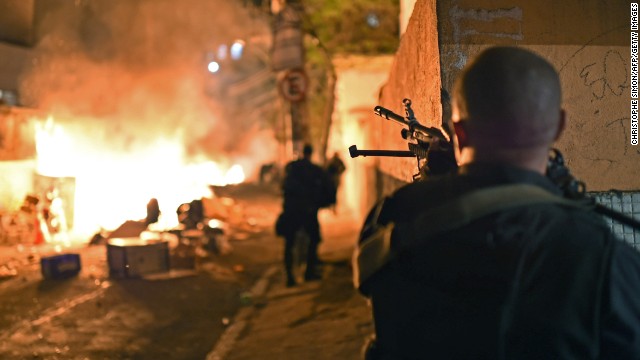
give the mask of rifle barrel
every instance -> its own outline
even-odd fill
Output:
[[[414,157],[416,156],[412,151],[404,150],[359,150],[356,145],[353,145],[349,147],[350,156],[353,158],[360,156],[366,157],[367,156],[373,156],[394,157]]]
[[[381,106],[375,106],[374,111],[377,115],[385,118],[389,120],[393,120],[400,123],[404,125],[409,125],[409,121],[404,117],[400,115],[395,113],[392,111]]]
[[[448,141],[441,132],[441,131],[435,128],[426,127],[418,122],[411,122],[401,115],[397,114],[392,111],[381,106],[375,106],[374,109],[375,114],[382,117],[386,119],[395,121],[403,125],[408,126],[412,130],[421,134],[427,137],[436,137],[444,141]]]

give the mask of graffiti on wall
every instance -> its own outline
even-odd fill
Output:
[[[600,46],[590,45],[599,38],[616,31],[623,31],[622,27],[606,31],[582,45],[565,60],[559,70],[566,92],[564,97],[569,119],[569,131],[573,134],[579,132],[580,136],[573,136],[565,142],[575,149],[575,155],[593,162],[593,166],[602,171],[616,170],[616,164],[624,160],[627,155],[640,154],[629,145],[629,114],[628,101],[629,77],[628,62],[625,55],[628,51],[626,47]]]
[[[588,64],[581,69],[579,75],[583,80],[584,85],[591,89],[593,97],[597,100],[603,100],[606,95],[621,96],[625,88],[629,87],[628,82],[628,77],[627,64],[620,53],[615,50],[608,50],[598,61]]]
[[[523,40],[524,36],[522,30],[523,10],[519,7],[491,9],[477,8],[461,8],[454,2],[448,13],[452,29],[452,38],[454,47],[450,55],[453,60],[450,64],[459,70],[463,68],[467,61],[467,54],[461,49],[460,44],[467,39],[474,37],[485,37],[491,39],[500,39]]]
[[[617,25],[613,28],[603,29],[591,39],[575,41],[578,36],[569,34],[564,38],[560,35],[550,42],[530,40],[525,39],[524,7],[515,6],[499,8],[491,7],[468,7],[469,1],[449,0],[449,6],[439,16],[445,20],[439,28],[445,41],[440,44],[442,86],[449,91],[461,69],[466,65],[469,59],[484,47],[493,44],[516,45],[521,44],[549,59],[560,72],[563,90],[563,100],[567,113],[567,127],[558,145],[565,153],[567,161],[587,183],[594,185],[590,189],[606,188],[629,189],[637,186],[640,173],[640,167],[634,165],[640,150],[630,145],[629,83],[629,47],[615,43],[619,39],[628,37],[628,24]],[[539,25],[546,23],[552,28],[558,25],[555,21],[533,16],[528,19],[529,23],[535,22]],[[535,33],[533,37],[545,35]]]

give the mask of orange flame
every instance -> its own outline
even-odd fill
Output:
[[[178,134],[171,138],[148,139],[147,144],[125,151],[110,148],[86,134],[72,132],[57,123],[50,117],[44,122],[36,122],[37,173],[53,177],[75,177],[74,233],[83,236],[93,234],[101,229],[112,230],[127,220],[138,220],[146,218],[146,205],[150,198],[158,199],[162,214],[158,223],[159,228],[172,228],[178,224],[176,210],[180,204],[204,197],[212,197],[210,185],[223,185],[240,183],[245,180],[243,169],[238,164],[225,169],[221,164],[206,159],[186,163],[183,143]]]

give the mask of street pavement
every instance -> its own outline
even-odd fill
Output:
[[[79,276],[63,282],[43,282],[39,273],[39,257],[57,250],[51,245],[0,247],[0,266],[18,269],[18,276],[9,274],[0,284],[0,358],[23,359],[226,359],[359,359],[362,345],[373,329],[370,311],[365,299],[352,288],[351,256],[361,222],[342,213],[336,214],[329,210],[322,210],[320,218],[323,241],[318,252],[325,263],[322,268],[322,279],[287,289],[282,265],[283,241],[273,234],[273,223],[280,207],[280,197],[263,193],[261,188],[244,188],[245,217],[255,219],[255,232],[232,243],[234,250],[228,255],[215,257],[201,266],[197,276],[161,281],[108,279],[104,246],[62,248],[63,252],[78,252],[82,254],[83,268]]]
[[[322,280],[300,284],[291,288],[286,288],[284,273],[280,266],[268,269],[258,282],[255,297],[248,306],[240,310],[214,349],[208,355],[207,360],[282,359],[359,359],[364,341],[373,331],[370,309],[365,299],[356,292],[352,284],[351,254],[357,237],[358,223],[347,217],[324,213],[321,219],[323,242],[320,248],[320,256],[325,261]],[[267,280],[268,286],[262,287]]]

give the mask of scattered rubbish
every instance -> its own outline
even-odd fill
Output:
[[[108,240],[107,245],[107,259],[110,276],[118,278],[140,277],[149,274],[165,272],[169,270],[169,246],[168,241],[162,240],[143,240],[139,238],[113,238]]]
[[[0,265],[0,280],[2,280],[14,277],[18,274],[17,269],[14,268],[6,265],[2,265],[1,267]]]
[[[121,238],[132,238],[140,236],[141,233],[146,230],[149,225],[142,221],[127,220],[116,229],[108,235],[108,239]]]
[[[171,249],[170,254],[170,267],[173,269],[196,269],[196,247],[187,243],[181,241],[175,248]]]
[[[238,232],[233,235],[233,239],[239,241],[245,240],[249,238],[249,234],[248,234],[244,232]]]
[[[195,256],[202,259],[209,258],[210,256],[208,252],[200,247],[196,247],[195,252]]]
[[[99,233],[94,234],[92,238],[90,239],[89,244],[90,245],[106,245],[107,241],[107,237],[101,232],[97,232]]]
[[[38,257],[35,255],[31,254],[27,256],[27,259],[30,263],[34,263],[38,261]]]
[[[188,241],[190,244],[214,254],[221,255],[228,254],[232,250],[228,240],[229,225],[227,222],[229,215],[229,205],[226,201],[216,198],[201,198],[179,206],[177,212],[180,225],[176,231],[182,240]]]
[[[238,274],[228,267],[219,265],[214,262],[205,262],[200,265],[199,270],[206,273],[210,276],[217,281],[238,281]]]
[[[142,278],[146,280],[156,281],[157,280],[167,280],[186,277],[195,276],[198,274],[197,271],[189,269],[178,269],[176,270],[172,270],[162,273],[156,273],[143,276]]]
[[[241,293],[239,298],[242,305],[251,305],[253,301],[253,296],[251,292],[247,291]]]

